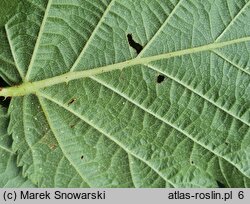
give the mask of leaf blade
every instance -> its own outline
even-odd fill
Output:
[[[0,153],[1,157],[0,162],[0,186],[3,188],[20,187],[24,188],[31,187],[35,187],[28,179],[23,177],[21,170],[18,166],[17,168],[16,160],[16,156],[12,150],[11,149],[11,139],[9,135],[7,133],[8,117],[6,109],[1,106],[0,107]]]
[[[171,187],[214,187],[221,183],[227,186],[248,186],[250,173],[249,136],[249,123],[250,119],[249,108],[250,88],[248,68],[248,56],[250,27],[247,18],[250,14],[248,1],[214,1],[199,2],[177,1],[140,3],[132,1],[106,1],[102,3],[97,1],[90,5],[88,1],[83,1],[87,6],[83,8],[80,4],[73,5],[70,0],[63,4],[53,1],[48,13],[48,19],[43,25],[44,34],[38,35],[39,40],[35,46],[36,54],[31,57],[25,57],[25,61],[17,64],[28,64],[31,60],[30,79],[35,81],[16,88],[10,88],[13,92],[22,90],[24,95],[34,93],[40,97],[39,101],[24,96],[29,102],[24,106],[32,107],[32,99],[35,105],[32,111],[20,111],[24,114],[31,115],[41,112],[40,123],[42,120],[53,133],[49,137],[58,140],[59,158],[64,158],[72,164],[71,173],[77,169],[82,181],[87,180],[88,186],[134,187],[138,186]],[[97,149],[106,153],[109,157],[98,153],[98,162],[94,159],[90,160],[94,165],[92,174],[90,164],[79,161],[80,153],[86,145],[77,140],[88,135],[78,125],[73,132],[68,118],[81,123],[87,130],[95,129],[101,144]],[[42,182],[46,174],[40,173],[35,163],[25,165],[32,170],[26,174],[43,185],[55,185],[51,180],[59,175],[54,172],[47,184]],[[140,43],[145,46],[139,56],[130,48],[126,38],[128,31]],[[27,134],[24,129],[21,141],[41,140],[45,137],[41,134]],[[34,148],[31,144],[23,144],[15,149],[30,150],[29,155],[41,147],[41,143]],[[87,9],[94,7],[98,8],[95,17],[90,20]],[[43,131],[37,122],[29,116],[29,123],[39,131]],[[124,66],[130,69],[93,76],[91,75],[123,68]],[[155,79],[158,74],[164,74],[163,82],[157,84]],[[71,18],[67,13],[77,13],[75,7],[84,12]],[[87,27],[81,27],[81,16],[85,12],[84,18]],[[139,183],[137,179],[145,177],[145,172],[152,176]],[[147,168],[147,171],[136,174],[133,169]],[[18,101],[12,112],[12,121],[16,116]],[[11,125],[16,144],[17,129]],[[196,156],[203,153],[206,159],[198,160]],[[76,140],[68,145],[69,136]],[[53,155],[47,162],[57,160]],[[72,67],[78,72],[68,72]],[[36,108],[40,102],[44,108]],[[11,30],[12,20],[7,26]],[[235,172],[234,176],[227,173],[231,171]],[[152,177],[158,179],[154,184]],[[59,126],[57,120],[64,124]],[[53,152],[47,148],[46,153]],[[237,53],[247,52],[239,56]],[[143,29],[137,27],[143,24]],[[78,155],[71,155],[71,151]],[[131,166],[131,161],[136,162]],[[26,161],[22,157],[20,161]]]

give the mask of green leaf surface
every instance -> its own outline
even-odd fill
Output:
[[[19,1],[17,0],[1,0],[0,3],[0,26],[4,26],[7,21],[8,21],[11,16],[15,14],[18,4]]]
[[[3,42],[0,53],[0,75],[10,84],[22,84],[0,90],[0,96],[14,96],[9,107],[10,118],[9,133],[14,137],[13,149],[18,155],[18,164],[23,167],[23,174],[40,187],[217,187],[221,184],[226,187],[250,187],[250,181],[250,30],[250,1],[246,0],[178,0],[163,1],[103,0],[63,0],[36,1],[29,0],[21,3],[19,10],[0,33]],[[128,35],[132,36],[134,43],[140,44],[143,48],[139,54],[128,39]]]
[[[5,188],[24,187],[22,188],[29,187],[34,187],[34,186],[29,180],[22,177],[22,169],[17,167],[16,159],[16,155],[12,152],[11,147],[12,140],[10,136],[7,134],[7,130],[9,117],[7,116],[6,109],[1,106],[0,107],[0,186],[1,188]]]

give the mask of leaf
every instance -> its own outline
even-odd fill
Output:
[[[11,52],[8,42],[5,30],[4,28],[0,28],[0,42],[1,40],[0,47],[0,77],[8,84],[12,85],[21,83],[21,80],[20,75],[19,75],[14,62],[13,63],[13,58]],[[1,84],[2,86],[2,81]]]
[[[24,1],[15,16],[7,23],[1,38],[6,40],[0,56],[6,55],[0,68],[5,75],[5,80],[20,85],[0,90],[0,96],[13,96],[9,110],[11,116],[9,132],[14,138],[13,149],[18,155],[18,164],[23,167],[24,174],[40,187],[215,187],[223,185],[227,187],[250,187],[250,64],[249,57],[250,43],[250,2],[242,0],[173,1],[91,0],[74,1],[70,0],[62,1]],[[15,65],[16,71],[5,66],[8,61]],[[132,44],[144,49],[138,51]]]
[[[0,26],[6,25],[5,24],[9,19],[12,15],[14,15],[15,12],[17,8],[18,4],[18,0],[14,0],[10,1],[6,0],[2,0],[1,2],[0,0]]]
[[[14,187],[34,187],[34,185],[28,180],[23,178],[22,175],[21,169],[16,166],[16,157],[14,153],[12,152],[11,147],[11,137],[7,134],[8,118],[6,111],[1,105],[0,107],[0,159],[0,187],[9,187],[7,188]]]

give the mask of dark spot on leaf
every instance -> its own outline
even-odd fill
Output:
[[[8,98],[2,97],[0,97],[0,105],[2,105],[4,107],[8,108],[11,100],[11,97],[6,97]],[[0,92],[2,89],[1,87],[8,87],[8,85],[0,76]]]
[[[72,104],[76,101],[76,98],[71,99],[68,103],[68,106]]]
[[[70,128],[74,128],[76,124],[72,124],[71,126],[70,124]]]
[[[57,145],[55,144],[50,144],[50,146],[49,146],[51,150],[52,150],[56,149]]]
[[[230,144],[226,141],[225,144],[228,145]]]
[[[85,157],[82,155],[81,158],[82,159]]]
[[[128,42],[130,46],[136,50],[137,54],[138,54],[142,51],[143,47],[143,46],[133,40],[132,34],[128,34],[127,37]]]
[[[226,186],[224,184],[217,180],[218,181],[216,181],[219,188],[226,188]]]
[[[157,78],[157,83],[161,83],[165,80],[165,76],[163,75],[158,75]]]
[[[192,166],[194,163],[194,161],[191,161]]]

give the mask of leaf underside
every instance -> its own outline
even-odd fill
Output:
[[[11,188],[20,187],[24,188],[31,187],[35,187],[28,179],[24,179],[22,176],[22,170],[16,166],[16,155],[12,152],[11,147],[11,138],[12,137],[7,134],[8,121],[9,119],[6,112],[7,112],[5,108],[3,108],[0,104],[0,136],[1,134],[0,143],[0,187],[3,188]]]
[[[132,60],[143,62],[128,68],[48,86],[32,94],[13,98],[8,111],[10,115],[8,132],[13,138],[12,150],[17,153],[17,164],[22,167],[24,176],[40,187],[217,187],[220,183],[227,187],[250,187],[250,20],[250,0],[213,0],[199,1],[171,0],[167,1],[99,0],[64,1],[56,0],[30,0],[19,3],[18,11],[0,32],[0,76],[10,85],[39,81],[76,71],[91,70]],[[144,63],[143,58],[182,51],[186,51],[178,56],[159,59]],[[128,34],[134,43],[143,48],[139,52],[128,41]],[[217,44],[223,45],[214,49],[210,47]],[[202,50],[193,51],[196,47],[202,47]]]
[[[7,21],[11,18],[11,16],[15,14],[16,8],[18,4],[18,0],[10,0],[12,1],[5,0],[1,0],[0,3],[0,26],[4,26]]]

